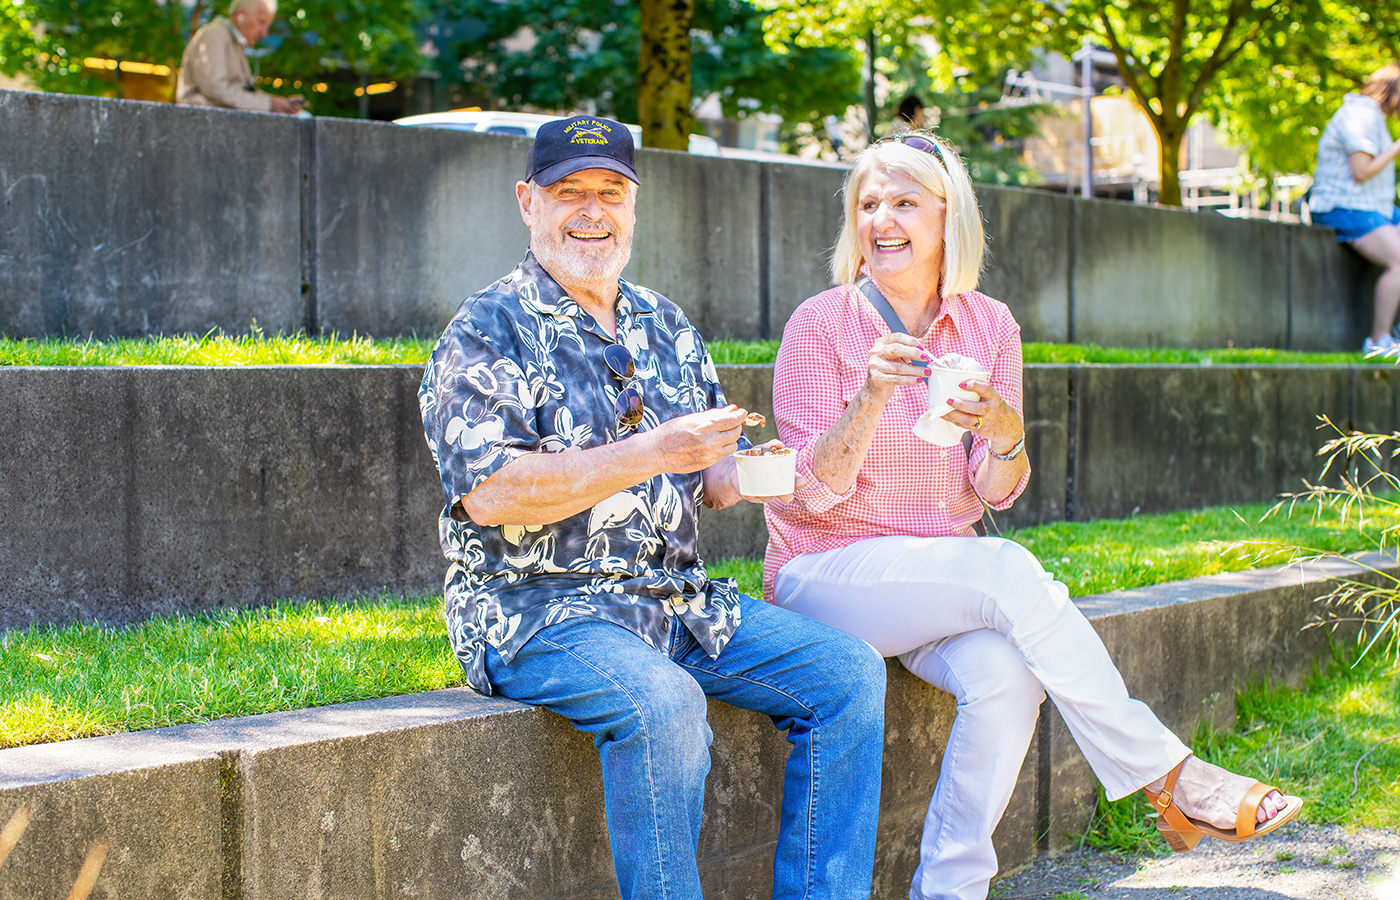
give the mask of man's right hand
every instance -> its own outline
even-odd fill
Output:
[[[645,437],[653,441],[661,471],[672,473],[689,473],[703,470],[736,451],[747,411],[732,404],[725,407],[687,415],[672,419],[645,433]]]

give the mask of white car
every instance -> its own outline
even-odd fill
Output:
[[[395,124],[410,126],[426,126],[467,131],[517,135],[533,138],[540,125],[561,117],[526,113],[473,110],[458,110],[454,111],[416,115],[395,120]],[[689,138],[689,152],[696,155],[717,156],[722,155],[717,141],[707,136],[691,134]],[[639,147],[643,146],[642,131],[639,126],[627,124],[635,145]]]

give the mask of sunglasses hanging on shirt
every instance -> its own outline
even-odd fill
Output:
[[[643,418],[644,408],[640,389],[634,385],[626,385],[616,398],[614,411],[620,426],[634,428],[640,424]],[[624,382],[635,376],[635,365],[632,355],[625,345],[615,343],[607,346],[604,351],[604,361],[615,376]]]

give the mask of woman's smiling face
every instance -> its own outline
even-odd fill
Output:
[[[943,271],[944,228],[946,204],[944,200],[901,173],[877,169],[866,178],[858,196],[856,212],[858,241],[862,256],[874,277],[885,283],[924,283],[934,293]]]

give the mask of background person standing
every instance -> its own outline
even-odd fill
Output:
[[[276,14],[276,0],[233,0],[227,17],[217,17],[196,32],[183,54],[176,92],[176,103],[287,114],[297,113],[306,104],[300,95],[285,98],[266,93],[257,88],[247,57],[247,50],[266,37]]]

